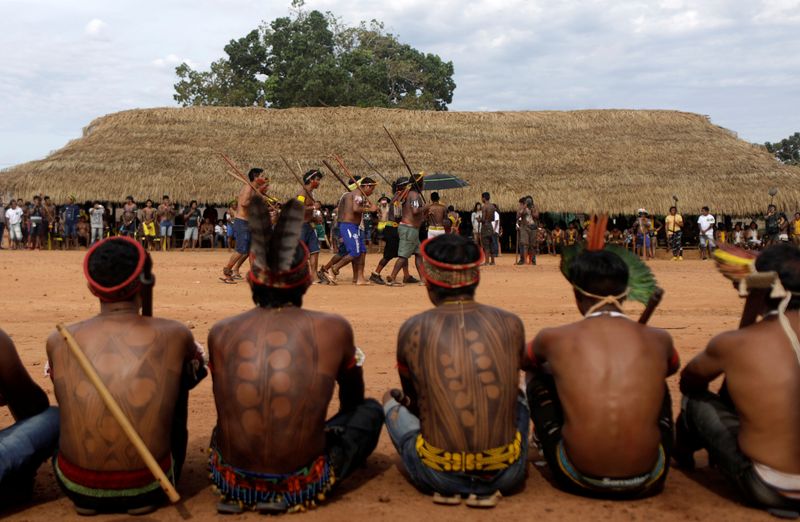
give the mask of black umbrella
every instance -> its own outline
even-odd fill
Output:
[[[442,190],[462,188],[469,185],[466,181],[450,174],[437,172],[424,177],[423,188],[426,191],[438,191]]]

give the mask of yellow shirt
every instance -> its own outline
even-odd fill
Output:
[[[666,230],[667,235],[670,236],[675,232],[680,231],[683,225],[683,220],[681,214],[676,214],[675,216],[671,215],[667,215],[665,220]]]
[[[794,223],[794,234],[800,236],[800,220],[795,220]]]

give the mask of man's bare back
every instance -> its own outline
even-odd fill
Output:
[[[447,208],[443,205],[437,202],[429,204],[426,208],[426,212],[429,226],[436,227],[440,227],[444,226],[444,222],[447,212]]]
[[[553,375],[564,412],[563,438],[569,458],[581,472],[602,477],[631,477],[651,470],[657,458],[661,437],[658,422],[665,391],[664,379],[678,367],[668,368],[674,350],[671,339],[666,332],[641,325],[629,319],[602,315],[561,327],[542,330],[534,341],[533,349],[539,366],[546,360]]]
[[[227,462],[254,472],[277,473],[294,472],[325,452],[326,441],[324,432],[327,412],[337,378],[344,366],[353,359],[355,351],[351,326],[341,317],[292,307],[273,309],[259,307],[218,323],[209,334],[209,348],[218,418],[217,445]]]
[[[520,367],[524,350],[524,328],[519,318],[503,310],[471,302],[460,304],[448,303],[409,319],[402,327],[398,339],[398,365],[407,367],[412,377],[413,389],[404,381],[404,391],[418,408],[423,436],[431,445],[451,451],[479,452],[509,444],[514,438],[516,430],[516,410]]]
[[[735,405],[741,424],[738,439],[741,451],[752,460],[786,473],[800,474],[800,408],[796,405],[800,394],[800,364],[776,317],[771,317],[740,330],[720,334],[709,343],[706,353],[724,373],[728,391]],[[800,333],[800,318],[795,310],[786,314],[795,332]],[[687,369],[696,364],[693,359]]]
[[[135,313],[109,313],[69,326],[70,331],[155,458],[160,460],[169,454],[174,407],[177,402],[184,363],[194,355],[195,347],[191,332],[182,324],[170,320],[139,316]],[[117,422],[106,408],[92,385],[58,333],[52,333],[47,342],[47,351],[52,370],[55,392],[61,411],[60,452],[72,463],[85,469],[98,470],[141,470],[145,465]]]
[[[246,221],[248,218],[248,206],[255,192],[250,186],[245,184],[241,189],[237,197],[238,206],[236,210],[236,218],[241,219]]]
[[[360,225],[362,219],[364,207],[363,203],[365,202],[363,195],[356,189],[343,195],[339,202],[338,223],[348,223]]]

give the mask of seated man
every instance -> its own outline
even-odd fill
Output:
[[[525,400],[519,389],[519,373],[524,351],[524,326],[518,317],[506,311],[476,303],[474,298],[484,257],[476,244],[458,235],[450,234],[429,239],[422,246],[422,274],[425,279],[429,297],[435,308],[414,316],[403,324],[398,335],[397,364],[403,390],[391,390],[383,397],[387,429],[413,484],[425,493],[432,494],[437,503],[459,504],[464,496],[471,507],[492,507],[499,501],[500,495],[512,492],[523,483],[526,475],[529,417]]]
[[[585,319],[568,325],[542,330],[528,348],[529,367],[527,393],[536,436],[557,486],[569,492],[586,496],[608,498],[639,498],[660,492],[667,476],[673,435],[671,404],[664,378],[678,371],[679,361],[668,333],[631,320],[622,312],[621,305],[629,291],[629,268],[622,256],[630,263],[643,263],[626,251],[610,246],[603,248],[603,234],[590,234],[589,247],[572,257],[568,251],[562,259],[562,268],[573,286],[578,308]]]
[[[302,309],[302,299],[313,278],[308,264],[309,252],[300,240],[305,205],[294,198],[284,205],[274,234],[262,198],[252,198],[248,208],[249,226],[252,240],[250,282],[255,308],[215,324],[209,334],[209,349],[218,421],[211,440],[210,460],[211,478],[222,499],[217,508],[220,513],[238,513],[247,508],[267,513],[301,511],[322,501],[332,487],[365,463],[377,444],[384,415],[377,401],[364,398],[363,357],[358,357],[350,324],[340,316]],[[339,386],[339,412],[326,422],[325,417],[337,382]]]
[[[8,406],[15,423],[0,431],[0,507],[8,503],[26,499],[31,493],[36,472],[41,463],[53,454],[57,446],[59,427],[58,408],[50,407],[46,393],[33,381],[20,360],[12,340],[0,329],[0,406]]]
[[[755,266],[758,271],[778,273],[770,299],[770,290],[749,297],[747,306],[756,305],[762,320],[738,330],[722,333],[711,340],[706,350],[695,357],[682,371],[680,386],[686,398],[682,412],[676,423],[677,439],[675,458],[680,467],[694,467],[693,451],[702,448],[708,449],[709,459],[734,486],[743,500],[750,504],[778,510],[800,511],[800,410],[796,401],[800,395],[800,344],[797,339],[800,301],[800,251],[794,245],[778,244],[767,249],[757,258]],[[718,395],[707,390],[709,383],[721,375],[725,376],[724,390]]]
[[[95,243],[86,256],[83,266],[90,290],[100,301],[100,315],[67,327],[169,479],[177,483],[186,453],[188,391],[206,374],[201,355],[189,329],[175,321],[139,315],[140,306],[143,311],[151,309],[150,295],[151,260],[140,244],[133,239],[119,236]],[[61,426],[59,449],[54,465],[56,478],[67,496],[73,501],[77,512],[84,515],[100,512],[124,512],[142,514],[153,510],[167,498],[120,426],[102,402],[99,395],[58,333],[53,333],[47,341],[47,350],[56,397],[60,406]]]

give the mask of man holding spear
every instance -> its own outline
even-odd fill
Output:
[[[268,181],[260,176],[264,170],[260,168],[251,168],[247,175],[245,183],[240,190],[237,199],[237,207],[236,216],[233,226],[236,247],[228,262],[223,269],[223,277],[219,279],[226,284],[235,284],[237,279],[242,278],[239,272],[241,266],[248,257],[250,248],[250,236],[248,224],[248,206],[257,189],[260,194],[265,194],[269,187]]]
[[[374,212],[378,208],[367,199],[374,191],[376,183],[372,178],[366,177],[358,181],[355,188],[343,196],[339,203],[338,218],[339,233],[348,254],[331,268],[334,278],[338,276],[340,269],[352,262],[356,278],[356,285],[369,285],[370,283],[365,276],[366,247],[360,226],[364,212]]]
[[[111,237],[94,245],[85,256],[84,267],[90,290],[100,301],[100,314],[52,334],[47,341],[47,351],[56,397],[59,403],[61,421],[59,449],[54,465],[56,478],[67,496],[73,501],[78,514],[89,515],[101,512],[123,512],[141,514],[151,511],[164,502],[163,486],[173,500],[178,498],[171,486],[161,482],[165,474],[172,483],[177,483],[186,454],[188,393],[206,374],[202,354],[188,328],[175,321],[152,317],[152,261],[139,242],[127,237]]]

